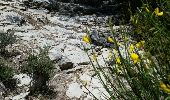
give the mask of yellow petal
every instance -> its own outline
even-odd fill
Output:
[[[164,88],[163,91],[169,93],[170,93],[170,89],[168,88]]]
[[[136,53],[132,53],[131,56],[131,58],[135,64],[136,63],[139,61],[139,57]]]
[[[135,65],[138,61],[139,60],[133,60],[133,61]]]
[[[130,46],[130,50],[128,51],[133,52],[134,50],[134,45],[132,43]]]
[[[85,36],[83,36],[83,41],[85,41],[87,43],[91,43],[90,37],[87,35]]]
[[[141,48],[141,44],[139,43],[137,43],[136,46],[137,48]]]
[[[156,12],[154,13],[158,16],[162,16],[163,14],[163,12],[159,12],[159,8],[157,7],[154,12]]]
[[[144,46],[145,41],[141,41],[137,43],[136,46],[138,48],[140,48]]]
[[[166,89],[166,85],[162,82],[160,82],[160,88],[164,89],[165,87]]]
[[[160,88],[165,92],[170,93],[170,89],[168,83],[167,85],[162,82],[160,82]]]
[[[154,9],[156,10],[154,11],[156,15],[157,14],[159,13],[159,8],[158,7]]]
[[[161,12],[156,15],[161,16],[163,15],[163,12]]]
[[[121,61],[119,57],[117,58],[116,59],[116,63],[121,64]]]
[[[107,38],[108,42],[113,43],[114,42],[112,38],[110,36]]]

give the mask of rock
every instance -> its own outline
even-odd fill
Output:
[[[109,95],[103,86],[101,82],[97,77],[98,76],[91,77],[90,75],[89,77],[89,72],[85,73],[81,75],[80,74],[80,79],[83,83],[85,86],[86,84],[86,88],[84,87],[83,86],[81,90],[86,93],[86,100],[92,100],[95,99],[91,96],[90,95],[92,94],[97,98],[100,100],[107,100],[106,98],[110,97]],[[106,81],[104,79],[104,81],[106,85]],[[102,77],[103,79],[103,76]]]
[[[97,6],[102,3],[103,0],[70,0],[72,1],[68,0],[59,0],[57,1],[63,2],[70,3],[68,2],[73,3],[81,4],[93,6]]]
[[[70,59],[71,62],[75,64],[88,64],[90,61],[87,54],[84,50],[82,50],[79,48],[75,46],[69,45],[68,44],[64,50],[64,53],[67,58]]]
[[[79,84],[75,82],[76,83],[73,83],[69,84],[68,89],[66,92],[66,95],[71,98],[75,98],[73,97],[80,98],[83,94],[84,93],[83,90],[79,87],[81,87],[80,84]]]
[[[56,77],[50,85],[54,86],[54,90],[56,93],[56,99],[52,100],[66,100],[69,96],[73,99],[78,98],[82,100],[86,100],[82,96],[84,94],[81,89],[81,85],[78,80],[74,81],[73,80],[78,77],[74,74],[78,72],[84,73],[84,71],[88,66],[90,71],[92,68],[89,63],[90,61],[88,57],[86,52],[84,51],[84,47],[88,49],[92,48],[94,45],[86,43],[82,41],[82,37],[86,34],[85,30],[92,27],[98,30],[103,30],[98,34],[103,33],[108,33],[107,31],[108,29],[105,22],[108,18],[104,15],[100,16],[100,17],[95,14],[100,12],[98,8],[102,6],[94,7],[96,6],[88,6],[81,3],[83,5],[73,3],[60,3],[60,12],[62,12],[66,15],[59,15],[62,13],[54,12],[49,12],[50,10],[52,11],[56,9],[55,6],[57,7],[59,2],[56,0],[11,0],[16,2],[20,6],[15,7],[17,8],[7,7],[11,4],[5,3],[4,4],[9,4],[5,6],[6,7],[0,7],[0,16],[1,14],[0,23],[0,29],[5,30],[3,31],[10,29],[14,30],[15,35],[17,35],[18,39],[17,43],[12,45],[15,50],[15,48],[23,54],[23,57],[21,56],[16,57],[17,62],[16,65],[25,63],[25,61],[28,52],[33,52],[31,53],[39,52],[39,47],[50,46],[51,48],[48,55],[55,63],[55,73],[60,74],[53,77]],[[13,99],[20,100],[18,99],[24,100],[25,95],[27,95],[26,90],[27,92],[30,85],[31,78],[24,74],[21,74],[13,76],[18,79],[18,81],[16,90],[18,95],[14,95]],[[39,76],[32,77],[37,81],[32,83],[38,84],[38,86],[33,86],[39,88],[43,85],[42,80],[45,80],[43,76],[39,74],[40,78],[36,78]],[[83,76],[82,80],[91,82],[91,74]],[[20,23],[23,17],[25,20],[27,22],[19,27],[16,23]],[[95,85],[89,88],[93,91],[91,88],[101,86],[100,84],[95,84],[99,81],[93,79]],[[99,35],[99,40],[102,36],[101,42],[103,41],[107,42],[104,36]],[[20,10],[21,6],[27,6],[27,10]],[[69,13],[73,13],[73,17],[69,16],[65,16]],[[97,95],[98,96],[102,95],[96,90],[94,90]],[[42,25],[42,27],[38,28],[33,27],[37,25]],[[93,16],[89,15],[83,15],[86,14],[92,14],[95,13]],[[93,98],[89,93],[88,98]],[[78,13],[82,13],[81,16],[75,14]],[[25,5],[20,4],[23,1]],[[81,2],[85,2],[90,0],[86,0]],[[23,13],[23,14],[16,12],[18,11]],[[83,23],[88,23],[85,25],[81,24]],[[67,0],[67,2],[70,2],[70,0]],[[21,68],[18,65],[17,68]],[[87,98],[87,100],[91,100]],[[80,1],[76,2],[79,3]],[[34,19],[36,20],[29,20]],[[102,46],[99,47],[103,48]]]
[[[56,92],[56,94],[54,98],[56,98],[51,100],[66,100],[66,97],[67,98],[68,98],[66,94],[67,88],[67,84],[69,84],[69,83],[72,79],[72,78],[69,74],[59,73],[60,74],[56,74],[49,82],[49,86],[52,87],[54,92]],[[71,99],[67,99],[68,100],[69,100]]]
[[[6,19],[12,23],[17,24],[19,26],[20,26],[25,23],[25,21],[22,17],[16,16],[12,16],[8,15],[7,14]]]
[[[107,42],[107,36],[108,38],[107,34],[106,36],[102,33],[100,33],[95,30],[94,30],[90,33],[90,37],[91,39],[93,44],[98,46],[109,47],[113,47],[113,43],[111,43]]]
[[[13,78],[17,79],[18,83],[17,81],[17,86],[21,87],[20,86],[28,85],[26,86],[30,85],[30,84],[32,80],[27,74],[21,74],[23,73],[16,75],[15,74]]]
[[[67,70],[73,68],[73,64],[74,65],[68,58],[64,57],[58,62],[58,64],[61,70]]]
[[[53,61],[60,61],[58,60],[62,59],[62,54],[61,49],[60,49],[56,47],[55,47],[50,50],[49,51],[49,58]]]
[[[9,99],[12,100],[10,99],[15,100],[25,100],[25,97],[30,93],[28,92],[24,93],[20,93],[20,94],[15,96]]]

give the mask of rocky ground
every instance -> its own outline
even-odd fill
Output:
[[[108,95],[100,82],[94,72],[89,59],[86,52],[84,51],[84,47],[89,48],[92,46],[82,41],[82,37],[86,34],[86,28],[90,31],[98,31],[99,33],[103,33],[107,34],[110,33],[108,27],[106,23],[108,16],[96,16],[95,14],[91,15],[85,15],[79,16],[77,15],[73,16],[67,15],[63,15],[58,12],[50,12],[46,8],[29,7],[24,4],[25,0],[0,0],[0,31],[7,32],[13,32],[17,37],[17,42],[12,45],[12,47],[8,47],[8,52],[13,50],[19,52],[18,56],[13,57],[12,62],[17,65],[19,70],[20,65],[24,60],[29,52],[35,53],[39,53],[39,47],[43,48],[45,46],[50,46],[49,56],[51,60],[56,62],[55,67],[56,65],[56,72],[52,79],[50,80],[49,85],[53,87],[56,93],[53,98],[47,98],[50,100],[92,100],[94,99],[91,93],[92,93],[100,100],[104,100],[106,95]],[[32,79],[27,75],[23,73],[17,73],[14,77],[18,79],[17,89],[15,93],[10,93],[4,100],[25,100],[24,98],[29,92],[29,88]],[[99,57],[100,62],[101,66],[105,64],[102,61],[103,56],[107,59],[110,52],[108,48],[101,48],[100,52],[101,57]],[[46,98],[40,95],[39,97],[32,99],[37,100]],[[48,4],[47,0],[36,0],[36,2],[45,2]]]

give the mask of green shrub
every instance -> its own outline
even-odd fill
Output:
[[[161,74],[165,76],[168,75],[170,70],[170,31],[170,1],[166,0],[162,0],[161,2],[156,2],[157,6],[153,7],[152,6],[148,4],[144,4],[142,8],[132,17],[134,30],[132,34],[136,34],[141,37],[137,37],[137,41],[141,40],[145,40],[146,41],[145,46],[145,50],[149,52],[155,57],[158,62],[159,65],[162,66],[161,71],[166,70],[165,74]],[[134,23],[134,20],[138,21],[136,22],[138,23]],[[157,9],[157,13],[156,11]]]
[[[29,54],[29,56],[27,60],[27,63],[24,68],[23,71],[27,73],[33,77],[33,84],[30,89],[30,95],[41,93],[45,93],[49,92],[46,90],[48,90],[47,83],[49,80],[53,72],[54,66],[53,62],[50,59],[48,55],[48,48],[44,48],[46,49],[40,49],[40,53],[37,55]]]
[[[112,59],[114,60],[113,65],[109,65],[106,61],[106,66],[100,66],[96,59],[97,64],[96,65],[92,62],[93,67],[99,78],[104,87],[110,96],[106,98],[113,100],[123,100],[121,99],[130,100],[168,100],[170,97],[170,66],[169,68],[170,62],[170,30],[169,26],[170,18],[170,5],[168,0],[162,0],[162,2],[156,2],[158,8],[148,5],[151,3],[144,4],[136,13],[136,14],[131,16],[131,20],[133,29],[132,29],[131,33],[122,32],[121,34],[124,42],[118,43],[121,41],[116,40],[116,37],[113,37],[113,41],[115,48],[110,48],[111,52],[114,52],[114,49],[118,52],[112,54]],[[126,50],[124,55],[120,50],[120,44],[124,44],[122,47]],[[129,41],[129,33],[137,41]],[[111,31],[114,36],[116,30],[113,30],[113,26],[110,24]]]
[[[14,71],[11,67],[7,66],[4,62],[0,60],[0,80],[5,86],[7,88],[11,90],[14,90],[16,85],[16,81],[17,80],[13,79]]]
[[[16,35],[15,37],[14,33],[10,32],[4,33],[6,32],[0,32],[0,53],[4,53],[5,51],[5,47],[12,44],[16,41]]]

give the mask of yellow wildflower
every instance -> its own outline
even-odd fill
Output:
[[[132,44],[131,43],[129,51],[132,52],[134,51],[134,45]]]
[[[162,82],[160,82],[160,87],[164,92],[169,93],[170,93],[170,88],[168,84],[167,85]]]
[[[161,89],[166,88],[166,85],[162,82],[160,82],[160,88],[163,88]]]
[[[116,63],[121,64],[121,61],[119,57],[116,58]]]
[[[83,36],[83,41],[85,41],[87,43],[91,43],[91,40],[89,36],[87,35],[85,36]]]
[[[109,36],[107,39],[108,42],[113,43],[114,43],[113,38]]]
[[[144,45],[145,41],[141,41],[137,43],[136,46],[138,48],[142,48]]]
[[[136,53],[132,53],[131,56],[131,58],[135,64],[136,63],[139,61],[139,57]]]
[[[160,12],[158,7],[157,7],[154,12],[156,12],[154,13],[158,16],[162,16],[163,14],[163,12]]]
[[[147,8],[149,7],[147,7],[145,8],[147,12],[149,12],[151,11]]]

